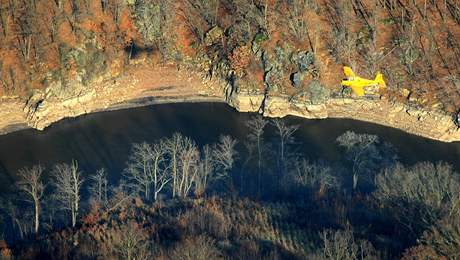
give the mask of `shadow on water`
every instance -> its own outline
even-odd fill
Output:
[[[113,181],[117,181],[128,157],[132,143],[145,141],[152,142],[162,137],[169,137],[175,132],[180,132],[202,144],[217,142],[220,134],[229,134],[242,142],[247,133],[245,123],[252,114],[239,113],[223,103],[183,103],[181,104],[167,104],[92,114],[72,119],[67,119],[57,123],[42,132],[30,129],[17,132],[0,137],[0,183],[1,192],[8,190],[16,172],[22,167],[40,163],[46,167],[58,162],[68,162],[75,158],[85,173],[92,172],[102,167],[107,167]],[[379,135],[382,141],[390,142],[397,148],[400,161],[406,164],[412,164],[418,161],[446,161],[454,165],[456,169],[460,169],[459,155],[460,151],[460,143],[443,143],[408,134],[396,129],[358,121],[341,119],[309,120],[292,117],[287,117],[288,122],[301,125],[296,137],[300,145],[300,151],[313,160],[321,158],[330,161],[340,160],[341,153],[334,140],[346,130]],[[272,129],[268,129],[267,138],[274,134]]]

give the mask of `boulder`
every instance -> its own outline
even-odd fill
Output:
[[[403,97],[407,99],[408,99],[411,93],[411,91],[409,89],[403,88],[399,90],[401,91],[400,92]]]
[[[301,88],[302,86],[302,82],[304,78],[304,74],[300,72],[296,72],[291,75],[291,79],[293,86],[297,88]]]
[[[313,53],[311,52],[306,51],[302,51],[292,55],[292,63],[293,63],[298,66],[298,68],[301,72],[305,72],[314,70],[315,68],[315,57]]]

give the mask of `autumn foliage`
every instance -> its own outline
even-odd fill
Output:
[[[365,77],[373,77],[377,71],[383,72],[389,90],[386,94],[390,100],[409,102],[456,114],[460,105],[460,7],[457,1],[394,1],[370,0],[348,1],[300,0],[283,1],[279,0],[182,0],[178,1],[162,0],[149,1],[145,0],[130,1],[116,0],[93,1],[85,0],[62,0],[58,1],[38,0],[0,0],[0,95],[28,96],[32,90],[46,87],[55,82],[65,85],[80,77],[88,83],[93,75],[78,75],[83,72],[94,71],[93,74],[109,72],[113,76],[119,75],[137,50],[148,50],[156,60],[179,63],[209,75],[214,74],[224,79],[234,72],[241,81],[238,86],[248,85],[250,89],[269,89],[291,94],[298,91],[291,81],[292,75],[298,72],[297,64],[291,58],[298,52],[310,52],[314,58],[314,74],[301,76],[306,87],[309,81],[315,80],[336,91],[340,88],[339,83],[342,78],[341,66],[346,64]],[[221,31],[219,38],[209,43],[211,31]],[[88,61],[81,55],[96,56],[99,62]],[[85,67],[85,64],[97,64],[100,68]],[[401,91],[410,93],[410,98],[401,95]]]
[[[250,46],[240,46],[234,50],[230,56],[231,66],[237,75],[243,75],[249,64],[251,60],[251,51],[249,47]]]
[[[84,49],[86,44],[92,44],[105,58],[109,64],[122,56],[124,47],[132,43],[137,37],[137,33],[131,17],[129,7],[119,0],[107,1],[51,1],[45,0],[29,1],[23,0],[15,1],[1,0],[0,5],[0,31],[2,35],[0,39],[0,94],[7,95],[23,95],[28,93],[31,89],[44,87],[52,81],[63,79],[70,82],[76,75],[76,69],[75,62],[69,53],[77,49]],[[61,75],[57,79],[55,75]]]

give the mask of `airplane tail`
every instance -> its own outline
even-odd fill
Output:
[[[378,72],[375,78],[375,80],[379,85],[379,86],[384,88],[385,86],[386,88],[386,84],[383,78],[383,75],[379,72]]]

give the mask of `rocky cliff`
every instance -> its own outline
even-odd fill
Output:
[[[17,98],[2,99],[0,103],[0,135],[26,128],[33,128],[42,130],[51,124],[64,118],[73,117],[89,113],[148,105],[157,103],[176,102],[195,102],[199,101],[218,102],[226,101],[229,105],[241,112],[257,112],[269,117],[283,117],[289,115],[312,119],[337,118],[346,118],[366,121],[400,129],[407,132],[429,138],[447,142],[460,141],[460,130],[454,117],[442,112],[378,98],[371,99],[334,96],[317,102],[312,102],[311,98],[297,97],[282,94],[274,95],[259,93],[241,92],[228,85],[226,90],[223,82],[204,80],[197,75],[186,71],[178,71],[174,68],[168,67],[158,68],[154,71],[146,70],[142,67],[138,67],[117,80],[107,80],[101,79],[95,83],[93,88],[80,88],[76,87],[73,95],[59,96],[56,88],[48,88],[44,91],[38,91],[25,102]]]
[[[240,111],[258,111],[267,116],[295,115],[309,118],[344,117],[379,123],[438,140],[449,141],[459,140],[457,122],[460,105],[460,23],[458,10],[451,3],[427,5],[416,1],[402,1],[395,3],[368,1],[232,1],[228,0],[214,1],[124,1],[52,1],[39,0],[35,1],[3,1],[0,7],[0,134],[27,127],[41,129],[58,120],[87,113],[163,102],[188,101],[226,101]],[[354,99],[342,96],[340,92],[341,69],[344,64],[352,67],[361,77],[372,78],[379,71],[383,74],[388,87],[383,99]],[[214,80],[203,82],[203,77]]]

